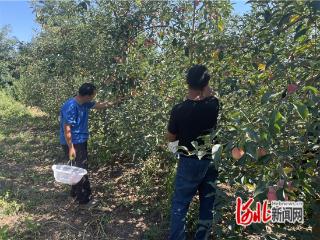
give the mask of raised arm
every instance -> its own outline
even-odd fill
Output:
[[[106,101],[104,102],[99,102],[95,103],[95,106],[94,104],[93,109],[98,109],[96,110],[105,109],[114,105],[114,103]]]
[[[95,105],[91,108],[99,110],[109,108],[107,107],[111,107],[120,103],[122,103],[120,102],[126,99],[125,97],[121,97],[116,100],[111,102],[112,101],[96,102]]]

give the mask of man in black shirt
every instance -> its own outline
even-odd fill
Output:
[[[175,188],[172,202],[170,232],[169,240],[182,240],[186,239],[185,226],[185,219],[191,200],[198,190],[200,200],[199,221],[195,239],[208,239],[211,231],[213,216],[212,212],[213,208],[215,189],[213,185],[218,176],[218,172],[215,167],[208,154],[199,160],[198,155],[193,155],[187,154],[195,149],[190,142],[197,141],[199,145],[204,144],[199,137],[208,134],[216,127],[219,108],[219,104],[218,99],[214,97],[208,84],[210,77],[206,67],[202,65],[195,65],[189,69],[187,75],[188,93],[187,100],[173,107],[169,120],[167,137],[170,142],[179,141],[179,146],[185,146],[189,151],[182,151],[179,155],[179,160],[175,182]]]

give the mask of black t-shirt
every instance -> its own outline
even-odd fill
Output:
[[[198,141],[199,145],[201,144],[201,141],[197,140],[198,137],[205,135],[209,133],[216,128],[219,109],[219,100],[215,97],[211,96],[201,100],[192,100],[188,99],[181,103],[174,106],[172,109],[168,126],[168,131],[173,134],[177,135],[177,140],[179,140],[179,146],[183,146],[187,147],[189,151],[195,150],[191,143],[193,141]]]

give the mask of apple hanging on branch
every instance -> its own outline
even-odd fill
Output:
[[[245,153],[243,149],[241,148],[236,147],[232,149],[232,156],[235,160],[239,160]]]
[[[257,150],[257,154],[258,158],[261,158],[265,156],[266,154],[267,156],[267,152],[265,148],[259,147]]]
[[[287,89],[287,93],[290,94],[291,94],[297,91],[298,87],[298,85],[294,84],[288,84]]]

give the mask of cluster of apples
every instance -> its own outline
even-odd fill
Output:
[[[234,147],[232,150],[232,157],[236,160],[240,160],[238,159],[242,158],[245,153],[245,152],[242,148]],[[267,153],[266,149],[265,149],[261,147],[260,146],[257,150],[258,159],[259,158],[260,158],[266,155]]]
[[[284,187],[284,182],[286,182],[282,179],[280,180],[279,180],[276,186],[269,186],[268,189],[267,197],[269,202],[273,201],[278,199],[276,192],[279,189],[283,189]],[[245,152],[242,148],[236,147],[232,149],[232,157],[236,160],[238,160],[244,156]],[[258,159],[266,155],[267,153],[266,149],[260,147],[257,150]],[[292,192],[294,189],[292,181],[288,181],[290,182],[287,182],[287,190]],[[288,197],[285,193],[284,198],[287,202],[288,198]]]

